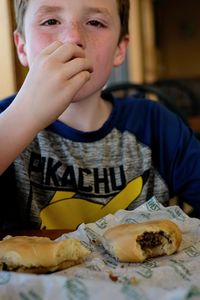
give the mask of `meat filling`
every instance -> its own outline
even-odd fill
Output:
[[[154,248],[161,245],[164,241],[170,243],[171,243],[171,241],[167,235],[162,231],[158,232],[144,232],[144,234],[138,237],[137,240],[137,241],[140,245],[143,250]]]

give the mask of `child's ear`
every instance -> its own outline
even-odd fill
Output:
[[[14,34],[14,40],[18,56],[19,59],[22,65],[26,67],[27,66],[28,66],[27,56],[26,51],[26,46],[25,39],[22,34],[21,34],[17,31],[15,31]]]
[[[115,67],[119,66],[120,65],[124,62],[126,55],[128,45],[129,41],[129,39],[128,35],[124,37],[123,37],[121,41],[119,43],[117,47],[114,60],[113,65]]]

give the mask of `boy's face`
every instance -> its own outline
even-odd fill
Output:
[[[64,43],[74,43],[80,45],[86,57],[90,60],[93,67],[93,72],[91,78],[82,89],[82,94],[84,89],[86,94],[98,91],[103,87],[110,74],[112,67],[120,65],[124,60],[126,52],[128,38],[124,38],[119,44],[120,26],[120,22],[116,0],[30,0],[28,6],[24,21],[24,37],[15,31],[15,41],[19,57],[22,64],[30,66],[35,58],[41,51],[44,48],[54,41],[58,40]]]

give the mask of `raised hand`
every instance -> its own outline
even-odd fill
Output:
[[[34,126],[38,127],[38,130],[42,129],[59,117],[71,102],[74,96],[85,83],[90,79],[90,75],[92,71],[92,67],[90,62],[84,55],[84,50],[80,47],[74,44],[66,44],[56,41],[43,50],[35,59],[33,63],[31,64],[29,72],[15,102],[16,106],[19,101],[23,102],[24,109],[23,110],[30,115],[30,122],[33,122]]]
[[[90,74],[93,70],[90,62],[84,55],[84,50],[80,47],[74,44],[63,44],[60,42],[55,42],[46,48],[38,55],[30,66],[29,72],[20,90],[12,104],[0,115],[0,175],[10,164],[24,149],[33,139],[39,131],[46,127],[60,116],[67,108],[80,88],[90,79]]]

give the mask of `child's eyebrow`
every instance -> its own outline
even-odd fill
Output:
[[[85,12],[88,13],[92,13],[103,14],[109,17],[112,17],[111,14],[107,8],[100,7],[102,8],[96,7],[87,7],[86,9],[85,7]]]
[[[93,7],[88,6],[83,9],[82,13],[87,16],[87,15],[98,14],[103,16],[108,20],[112,20],[113,18],[113,17],[108,9],[103,7]],[[60,13],[63,11],[63,7],[61,6],[54,6],[44,5],[40,7],[36,10],[35,14],[34,14],[36,18],[41,17],[48,14],[55,13]],[[73,0],[75,1],[77,0]]]
[[[59,6],[50,6],[44,5],[40,7],[35,13],[35,15],[46,13],[57,12],[61,11],[63,9]]]
[[[35,13],[35,15],[46,13],[59,12],[63,10],[63,8],[59,6],[54,6],[42,5]],[[84,10],[85,13],[95,13],[107,15],[108,17],[112,17],[110,13],[107,8],[91,7],[86,7]]]

